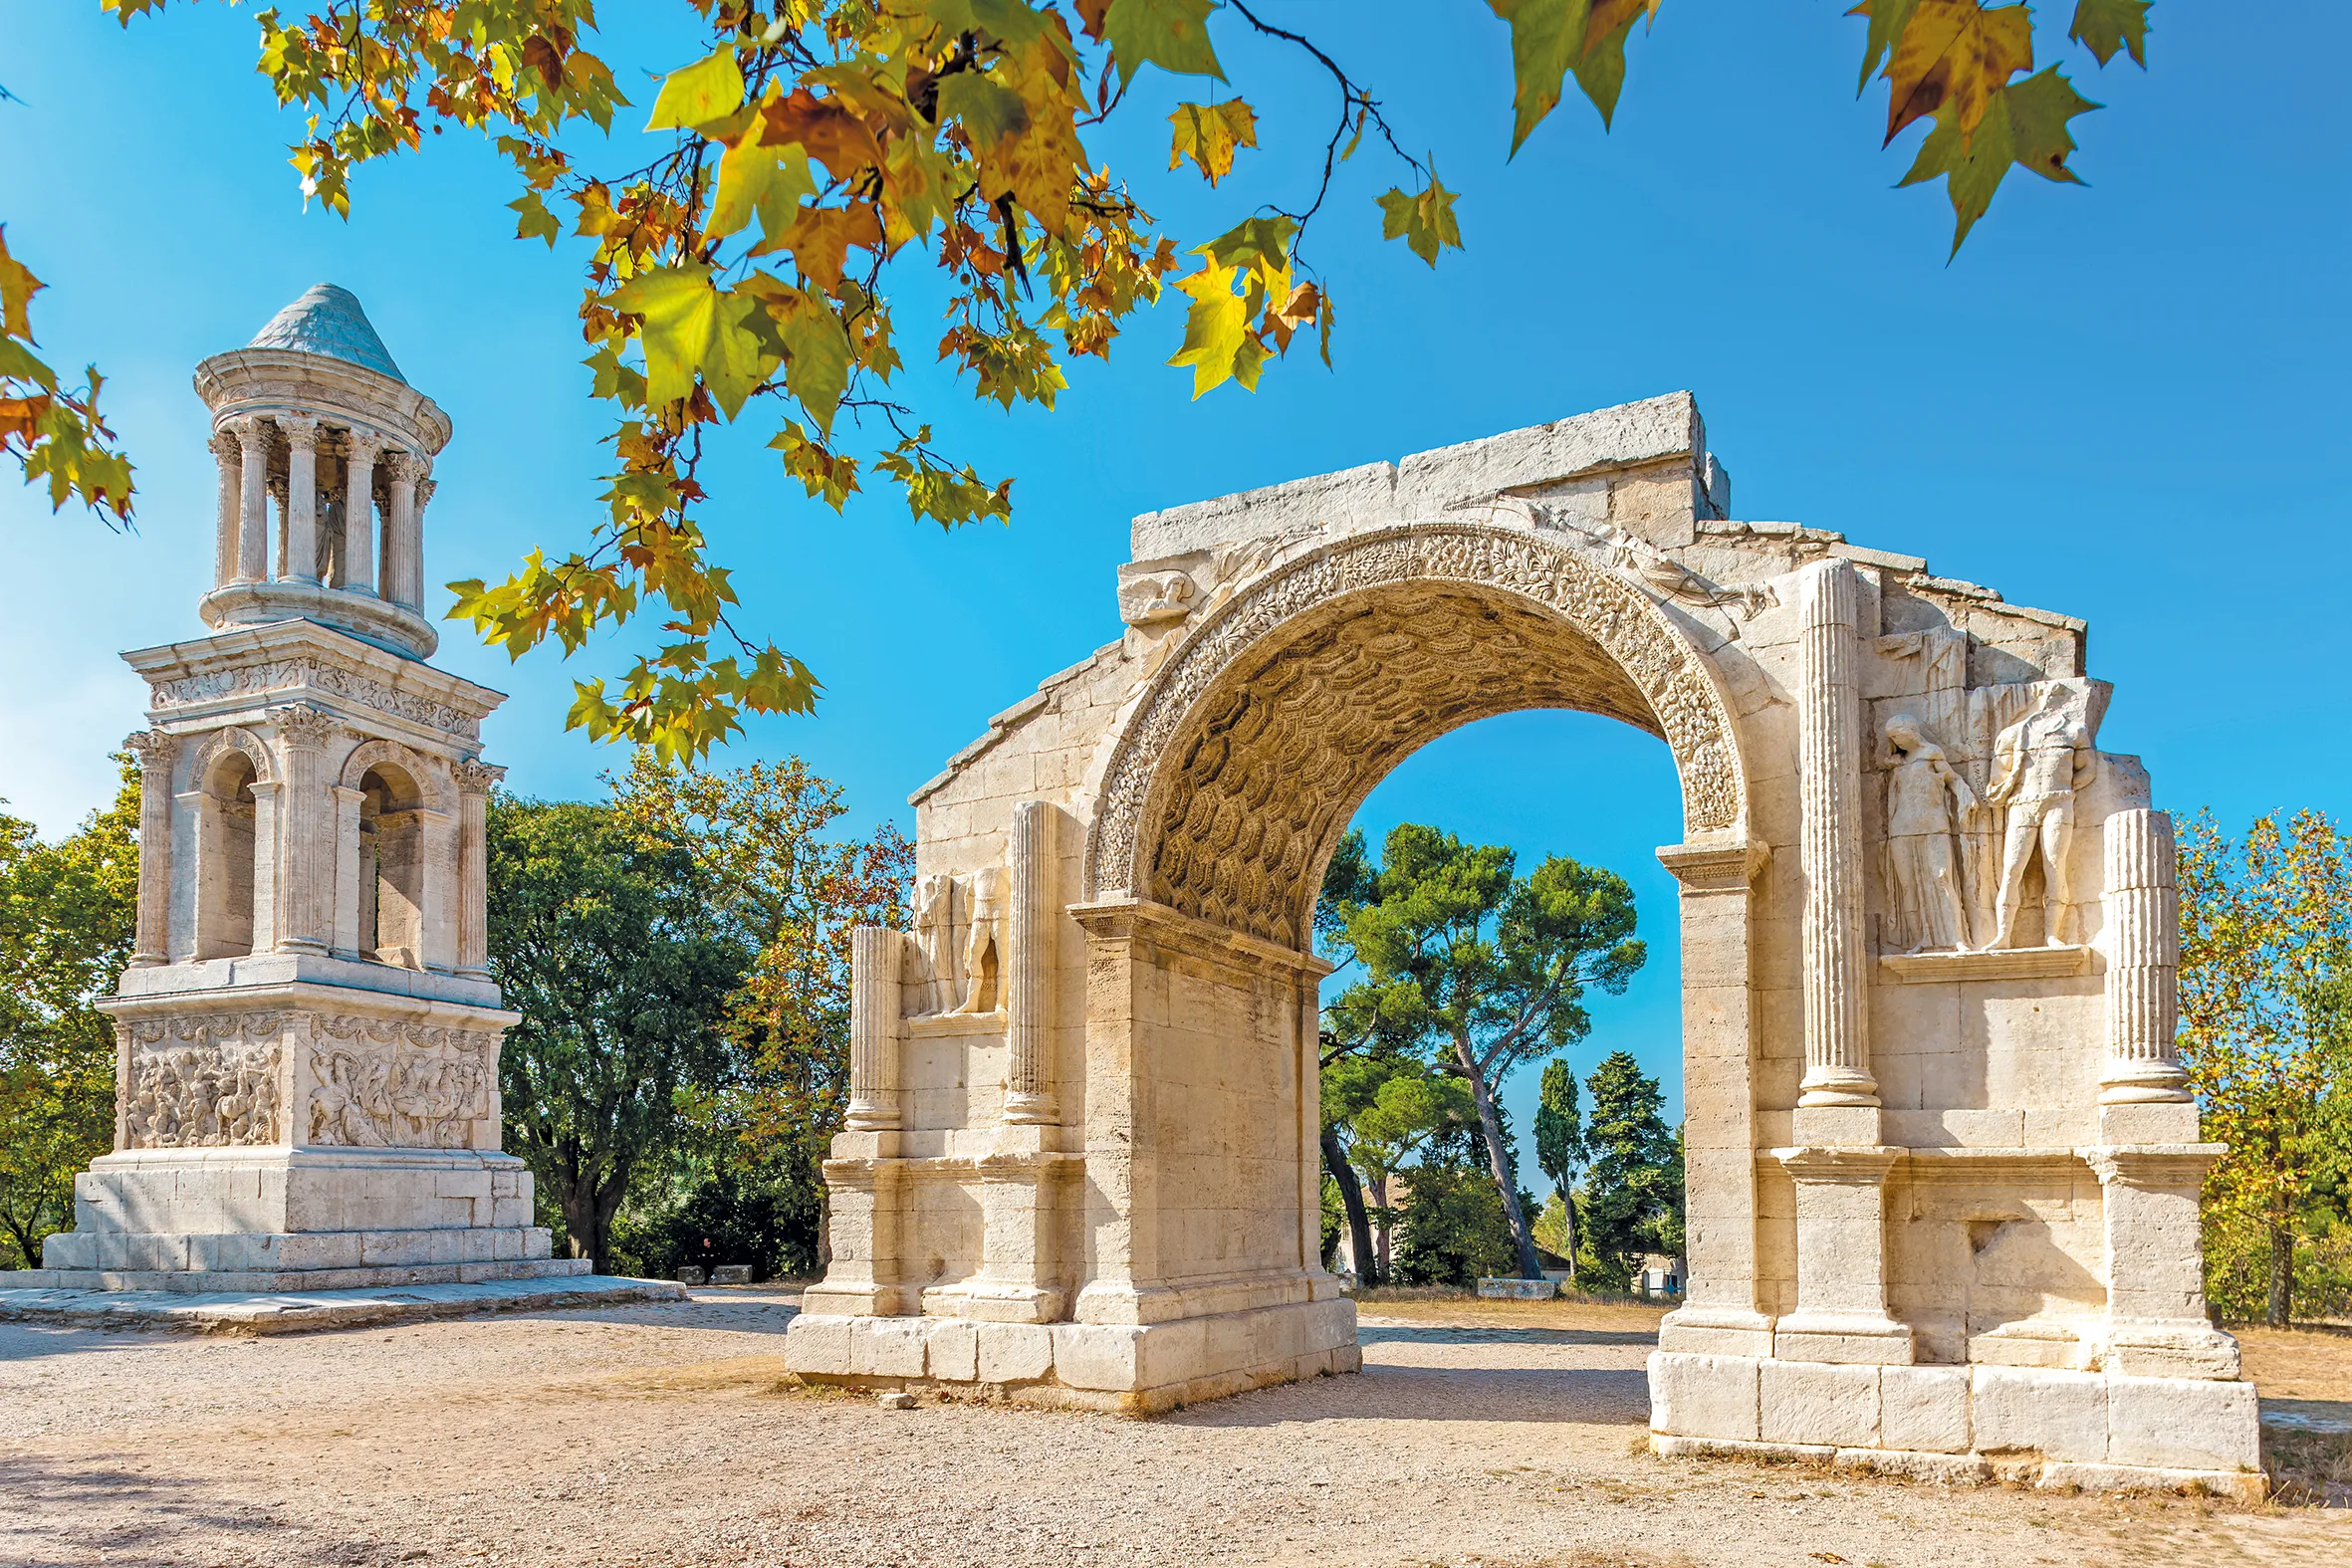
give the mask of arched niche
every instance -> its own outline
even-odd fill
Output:
[[[423,758],[397,743],[374,740],[355,749],[343,768],[342,788],[356,799],[356,812],[350,813],[346,828],[357,841],[342,863],[356,867],[354,946],[357,957],[402,968],[424,968],[428,852],[426,838],[427,816],[442,811],[444,789]]]
[[[248,730],[230,729],[205,738],[190,764],[190,786],[196,797],[195,957],[200,960],[246,957],[266,946],[270,879],[263,873],[274,846],[274,792],[278,778],[270,749]]]

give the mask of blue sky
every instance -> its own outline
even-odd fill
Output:
[[[2013,174],[1956,263],[1942,187],[1895,190],[1919,133],[1882,152],[1883,93],[1852,97],[1863,31],[1833,0],[1672,0],[1633,59],[1613,134],[1571,98],[1512,160],[1507,33],[1482,4],[1273,4],[1265,14],[1310,29],[1356,71],[1455,189],[1467,248],[1434,272],[1379,235],[1374,198],[1396,171],[1359,155],[1308,243],[1340,311],[1333,372],[1304,355],[1197,402],[1165,359],[1181,337],[1181,299],[1136,322],[1114,365],[1078,365],[1056,413],[979,407],[922,359],[923,310],[902,317],[911,391],[952,449],[1017,480],[1015,524],[944,535],[884,498],[835,517],[786,484],[754,431],[722,444],[710,517],[749,610],[826,682],[818,718],[759,722],[722,762],[799,752],[848,787],[858,823],[911,818],[903,799],[996,712],[1117,632],[1112,581],[1132,513],[1449,443],[1684,386],[1697,392],[1742,518],[1802,520],[2092,622],[2091,670],[2118,685],[2103,744],[2148,759],[2161,803],[2234,822],[2282,806],[2352,813],[2338,622],[2352,567],[2345,472],[2349,152],[2335,112],[2352,9],[2311,0],[2265,6],[2257,33],[2226,7],[2158,4],[2149,72],[2067,56],[2085,95],[2111,107],[2074,122],[2084,189]],[[406,373],[456,421],[428,522],[428,580],[500,575],[530,547],[584,538],[603,465],[576,322],[579,251],[512,240],[513,177],[462,133],[359,174],[350,223],[304,208],[283,148],[301,129],[254,74],[251,13],[204,3],[119,27],[90,0],[13,6],[0,63],[0,213],[12,251],[48,281],[34,324],[54,361],[103,365],[115,422],[140,465],[139,531],[121,536],[0,484],[0,522],[18,565],[0,585],[0,795],[54,833],[111,787],[105,754],[137,723],[142,694],[116,651],[198,632],[193,605],[209,570],[213,478],[189,371],[322,279],[353,289]],[[1673,774],[1658,743],[1595,718],[1528,713],[1472,726],[1409,760],[1362,809],[1374,838],[1400,818],[1615,866],[1634,880],[1657,956],[1626,999],[1602,1005],[1579,1066],[1622,1044],[1678,1083],[1671,891],[1650,850],[1677,835]],[[1324,86],[1225,17],[1212,25],[1231,77],[1262,111],[1264,142],[1218,191],[1164,171],[1167,106],[1198,93],[1149,72],[1097,151],[1178,235],[1203,238],[1305,182],[1331,109]],[[450,625],[440,663],[513,694],[485,735],[525,792],[583,795],[618,759],[562,730],[574,672],[551,654],[511,666]],[[662,5],[609,5],[604,53],[637,103],[692,48]]]

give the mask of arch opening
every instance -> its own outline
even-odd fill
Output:
[[[197,947],[198,959],[248,957],[254,950],[257,879],[257,798],[253,785],[260,780],[254,761],[242,751],[227,750],[212,761],[201,782],[202,801]]]
[[[366,769],[359,780],[358,847],[358,945],[361,955],[370,961],[411,969],[422,969],[424,890],[423,813],[426,799],[414,777],[395,763],[380,762]]]

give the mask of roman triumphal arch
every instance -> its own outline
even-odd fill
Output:
[[[2171,831],[2137,760],[2097,749],[2108,688],[2084,672],[2085,625],[1796,524],[1739,522],[1686,393],[1137,519],[1116,593],[1125,633],[1001,715],[920,792],[913,930],[855,933],[851,1105],[829,1161],[832,1264],[789,1332],[789,1363],[806,1378],[1148,1411],[1358,1365],[1353,1305],[1321,1265],[1313,899],[1325,861],[1361,799],[1405,755],[1465,722],[1529,706],[1599,712],[1663,738],[1682,782],[1684,835],[1657,852],[1680,882],[1691,1283],[1650,1364],[1658,1452],[1803,1452],[1939,1477],[2024,1471],[2046,1482],[2255,1484],[2256,1402],[2201,1297],[2197,1193],[2210,1162],[2172,1045],[2177,943]]]

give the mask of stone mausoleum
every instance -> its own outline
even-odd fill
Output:
[[[116,1147],[76,1181],[76,1230],[48,1238],[41,1268],[7,1282],[61,1288],[254,1292],[585,1275],[589,1261],[551,1258],[549,1232],[533,1226],[532,1177],[500,1148],[499,1051],[510,1013],[486,968],[485,803],[500,771],[481,762],[480,725],[503,696],[427,665],[438,638],[424,614],[423,527],[433,459],[452,435],[446,414],[402,377],[353,296],[321,284],[278,315],[249,345],[202,362],[195,384],[211,411],[219,478],[215,570],[197,608],[210,634],[124,655],[150,688],[149,727],[127,740],[143,771],[136,951],[108,1009],[118,1027]]]
[[[2212,1161],[2174,1053],[2177,930],[2172,829],[2137,759],[2101,749],[2109,687],[2088,673],[2085,624],[1800,524],[1737,520],[1692,399],[1682,394],[1139,518],[1115,589],[1123,633],[1001,714],[920,792],[913,929],[855,933],[851,1106],[828,1163],[833,1261],[788,1334],[788,1361],[804,1378],[1148,1411],[1358,1365],[1354,1307],[1320,1263],[1314,900],[1325,862],[1361,800],[1404,756],[1459,725],[1518,708],[1570,708],[1619,718],[1669,747],[1681,782],[1684,836],[1657,853],[1680,882],[1690,1279],[1649,1366],[1656,1450],[1826,1456],[1924,1476],[2258,1489],[2255,1394],[2202,1300],[2197,1194]]]

